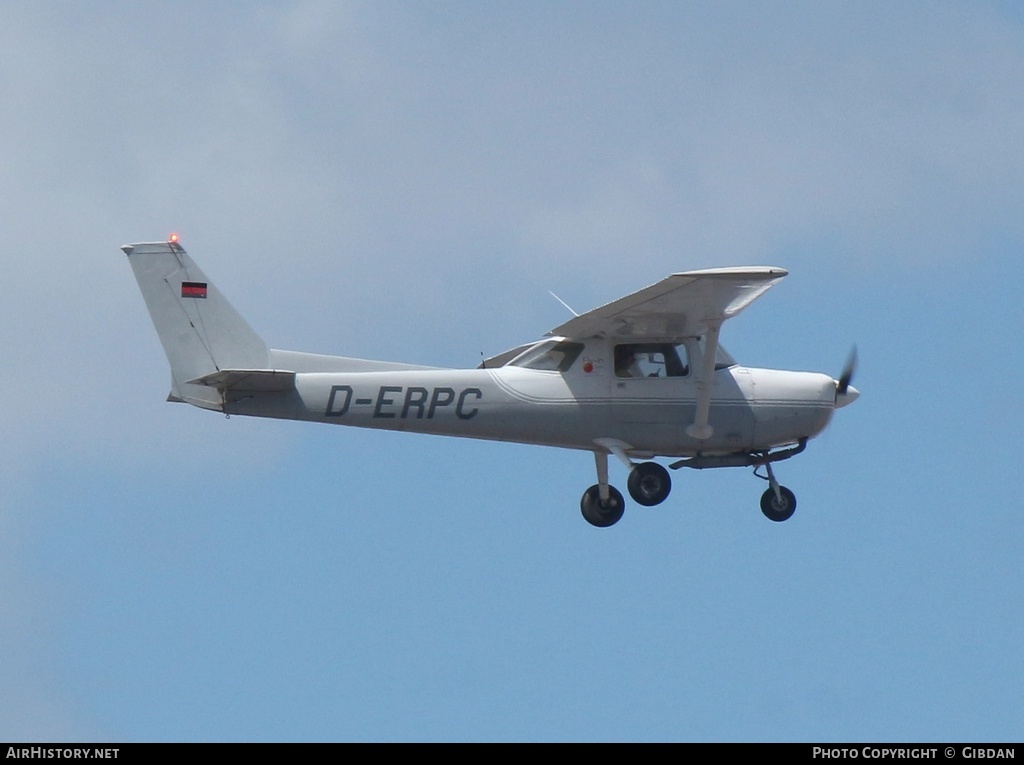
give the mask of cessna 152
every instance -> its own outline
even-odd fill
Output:
[[[123,246],[172,369],[170,400],[226,413],[556,446],[594,452],[598,482],[582,494],[581,513],[593,526],[609,527],[622,517],[625,503],[621,493],[609,483],[608,456],[613,455],[628,467],[628,492],[639,505],[654,506],[666,500],[672,486],[668,471],[654,457],[675,458],[670,469],[747,466],[770,484],[760,500],[763,514],[774,522],[789,519],[796,507],[795,495],[775,479],[772,464],[798,454],[829,422],[834,410],[852,402],[860,393],[850,385],[856,358],[852,354],[839,380],[823,374],[751,368],[738,365],[717,343],[721,326],[788,274],[775,267],[720,268],[673,274],[655,284],[578,316],[551,330],[545,338],[487,359],[475,369],[450,369],[269,349],[172,236],[170,241]]]

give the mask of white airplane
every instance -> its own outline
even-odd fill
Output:
[[[628,492],[637,503],[650,507],[665,501],[672,487],[669,472],[652,458],[675,458],[670,469],[747,466],[770,484],[760,502],[763,514],[773,522],[789,519],[797,506],[794,494],[776,480],[771,464],[796,455],[829,423],[834,410],[853,402],[860,394],[851,384],[855,352],[838,380],[824,374],[743,367],[718,345],[720,327],[788,274],[776,267],[719,268],[673,274],[655,284],[573,318],[547,333],[546,338],[491,357],[474,369],[452,369],[269,349],[173,237],[167,241],[123,246],[172,369],[170,400],[226,413],[554,446],[594,452],[598,482],[584,492],[580,504],[583,517],[594,526],[609,527],[622,517],[625,503],[621,493],[609,483],[608,456],[613,455],[628,467]]]

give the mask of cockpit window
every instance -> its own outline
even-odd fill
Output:
[[[582,352],[584,348],[584,344],[567,341],[548,341],[533,346],[508,363],[512,366],[517,366],[534,370],[566,372]]]
[[[615,370],[616,377],[628,378],[685,377],[688,373],[687,355],[685,346],[668,343],[636,343],[616,345],[614,350]]]

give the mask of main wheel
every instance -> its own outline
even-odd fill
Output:
[[[656,506],[665,500],[671,491],[671,480],[667,470],[659,464],[654,462],[644,462],[634,466],[629,475],[627,484],[628,492],[637,503],[646,506]]]
[[[608,527],[620,520],[624,512],[624,500],[622,495],[615,487],[609,486],[609,498],[603,504],[600,499],[599,485],[592,485],[582,496],[580,506],[583,517],[591,524],[597,527]]]
[[[769,519],[775,522],[787,521],[794,514],[796,507],[796,499],[794,493],[784,486],[779,486],[781,501],[777,498],[774,490],[770,488],[761,496],[760,506],[763,514]]]

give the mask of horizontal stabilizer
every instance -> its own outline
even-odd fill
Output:
[[[189,384],[211,387],[223,391],[268,392],[286,392],[295,389],[296,372],[290,371],[259,369],[254,370],[235,369],[231,370],[223,370],[196,378],[188,381]]]

